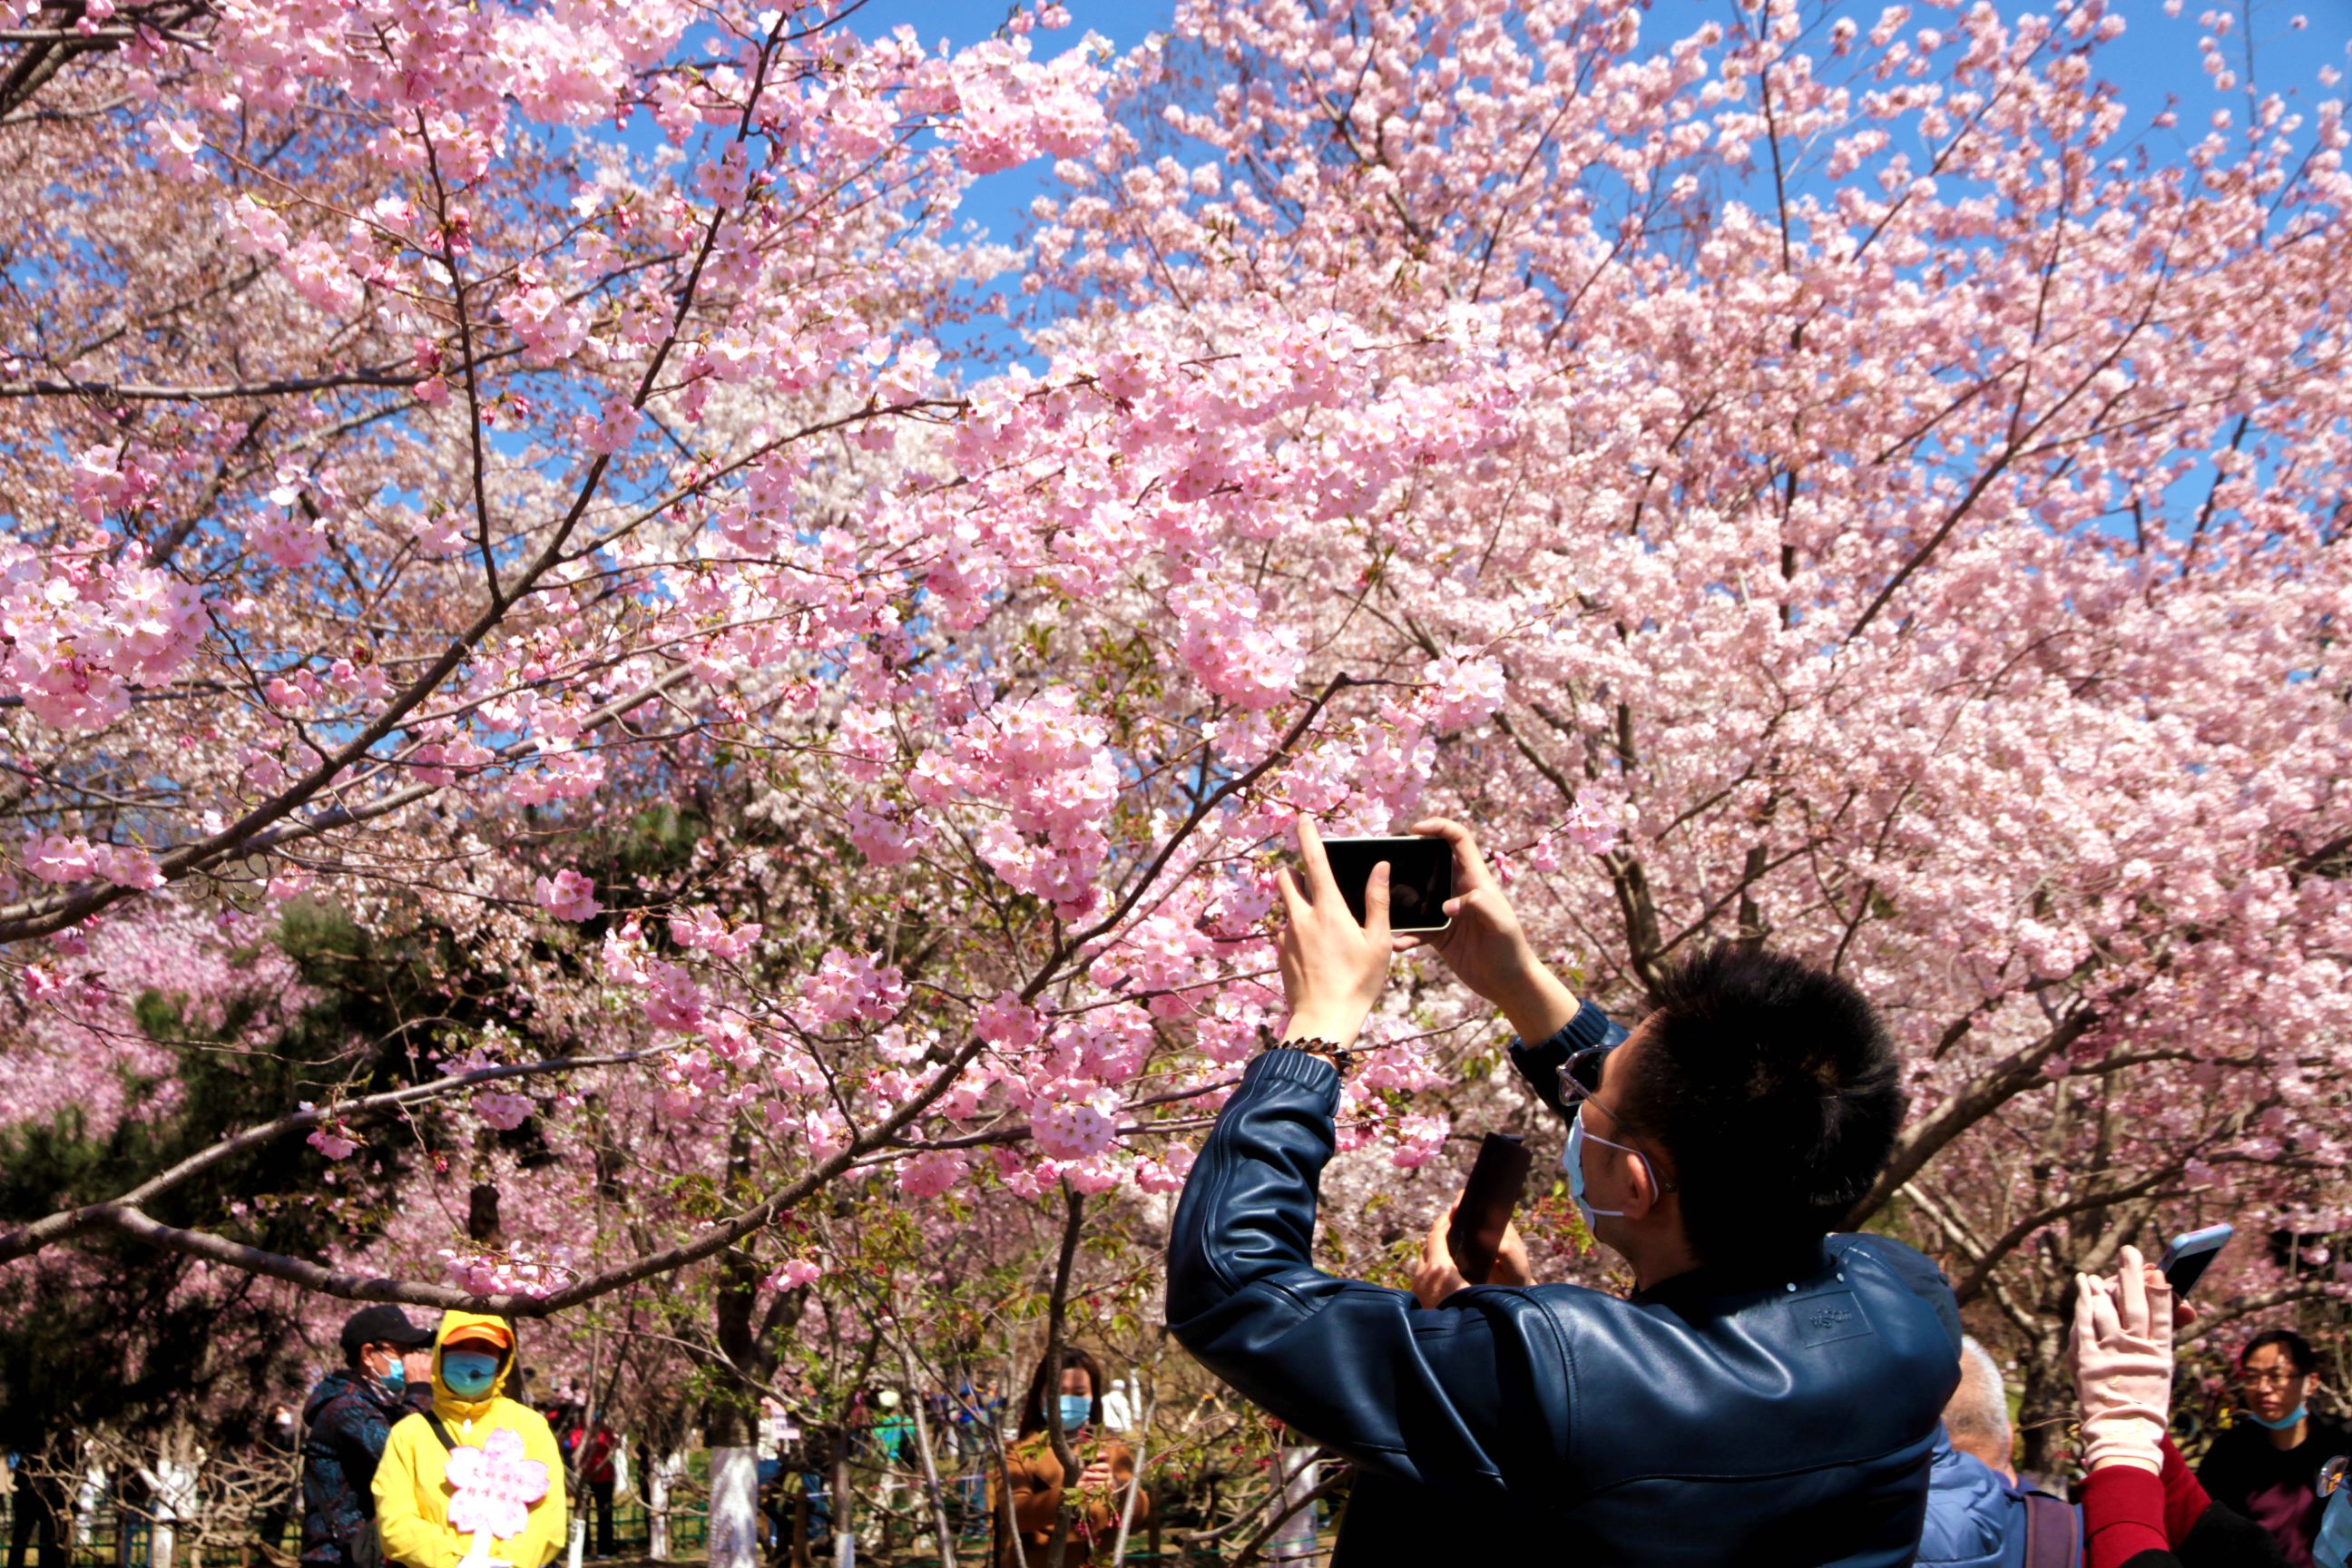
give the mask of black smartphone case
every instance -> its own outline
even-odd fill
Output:
[[[1484,1283],[1490,1277],[1507,1226],[1523,1193],[1531,1161],[1518,1135],[1490,1132],[1485,1136],[1448,1232],[1448,1247],[1457,1269],[1469,1283]]]

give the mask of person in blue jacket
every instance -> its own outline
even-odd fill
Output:
[[[396,1306],[376,1305],[358,1310],[346,1320],[340,1337],[347,1365],[326,1375],[309,1394],[303,1411],[300,1561],[310,1568],[379,1568],[383,1560],[376,1534],[373,1483],[393,1426],[407,1412],[403,1398],[408,1353],[433,1342],[433,1331],[413,1322]]]
[[[1171,1231],[1167,1321],[1199,1362],[1268,1412],[1352,1459],[1358,1468],[1333,1563],[1339,1568],[1478,1560],[1563,1564],[1806,1564],[1903,1568],[1917,1550],[1940,1412],[1956,1382],[1960,1325],[1948,1286],[1930,1261],[1889,1237],[1832,1233],[1885,1164],[1906,1104],[1890,1041],[1870,1005],[1843,980],[1744,946],[1706,950],[1653,972],[1651,1014],[1628,1034],[1539,963],[1467,829],[1439,820],[1414,828],[1454,844],[1457,894],[1431,945],[1465,984],[1504,1012],[1519,1037],[1512,1059],[1541,1098],[1570,1121],[1562,1171],[1595,1237],[1627,1261],[1636,1288],[1629,1298],[1528,1280],[1524,1243],[1507,1234],[1494,1283],[1466,1288],[1444,1254],[1444,1215],[1433,1224],[1412,1293],[1324,1274],[1309,1260],[1320,1174],[1334,1148],[1333,1117],[1349,1047],[1381,995],[1392,952],[1385,867],[1375,871],[1361,924],[1349,912],[1311,823],[1299,820],[1299,870],[1284,870],[1278,955],[1291,1017],[1279,1041],[1251,1061],[1192,1167]]]
[[[2083,1561],[2083,1532],[2075,1507],[2020,1480],[2013,1463],[2013,1433],[2004,1381],[1992,1355],[1974,1337],[1965,1337],[1959,1359],[1959,1383],[1943,1412],[1944,1437],[1936,1449],[1917,1568],[2074,1568]]]

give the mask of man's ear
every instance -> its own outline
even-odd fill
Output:
[[[1628,1153],[1624,1158],[1628,1188],[1623,1205],[1625,1219],[1637,1222],[1651,1216],[1655,1211],[1664,1195],[1654,1175],[1654,1167],[1648,1159]]]

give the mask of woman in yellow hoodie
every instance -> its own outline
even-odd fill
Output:
[[[393,1426],[373,1483],[379,1535],[386,1560],[408,1568],[456,1568],[462,1563],[544,1568],[563,1548],[567,1521],[562,1458],[548,1423],[538,1413],[501,1394],[516,1367],[516,1341],[510,1326],[500,1318],[451,1310],[444,1314],[433,1352],[433,1415],[411,1414]],[[509,1535],[458,1529],[450,1523],[450,1506],[456,1489],[449,1477],[449,1458],[457,1447],[482,1449],[498,1432],[510,1432],[520,1439],[522,1459],[544,1466],[545,1492],[529,1502],[520,1530]]]

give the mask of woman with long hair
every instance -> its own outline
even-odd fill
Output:
[[[1098,1363],[1084,1350],[1070,1345],[1063,1350],[1057,1370],[1041,1360],[1022,1410],[1016,1440],[1005,1455],[1003,1474],[990,1479],[995,1568],[1055,1568],[1047,1560],[1058,1519],[1066,1500],[1072,1508],[1059,1568],[1088,1568],[1109,1560],[1135,1470],[1134,1454],[1127,1445],[1103,1435],[1103,1394],[1106,1386]],[[1051,1443],[1047,1400],[1060,1414],[1064,1442],[1080,1462],[1075,1497],[1066,1499],[1065,1470]],[[1149,1493],[1137,1487],[1132,1524],[1147,1523],[1151,1510]]]

